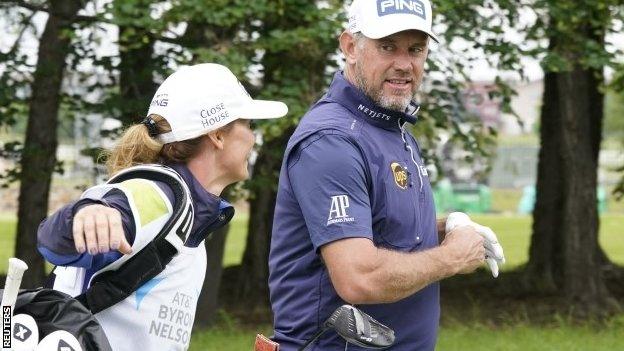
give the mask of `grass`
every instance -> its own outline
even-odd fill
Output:
[[[268,336],[272,334],[271,326],[266,325],[256,329],[250,329],[219,325],[221,326],[193,333],[189,351],[241,351],[247,351],[252,350],[255,336],[258,333],[262,333]]]
[[[532,134],[510,135],[498,135],[498,146],[501,147],[524,146],[539,146],[539,136],[536,134],[530,133]]]
[[[492,198],[492,212],[497,213],[516,213],[518,205],[522,196],[522,191],[515,189],[493,189],[491,194]]]
[[[16,223],[15,216],[6,214],[0,214],[0,274],[5,275],[8,267],[8,259],[13,256],[14,250],[15,235],[16,227]]]
[[[521,319],[508,321],[503,325],[488,325],[451,320],[444,322],[441,327],[436,350],[441,351],[465,350],[530,351],[564,350],[568,351],[595,350],[624,350],[624,315],[620,315],[601,327],[590,325],[575,325],[564,320],[557,324],[548,326],[534,326]],[[472,215],[474,220],[490,227],[497,233],[506,253],[507,263],[502,269],[507,272],[527,262],[531,228],[531,217],[513,214],[520,195],[517,191],[497,191],[492,192],[494,208],[502,214]],[[224,313],[218,326],[207,330],[198,330],[194,332],[190,350],[223,351],[247,351],[252,349],[255,333],[260,332],[268,336],[272,333],[270,325],[261,325],[254,327],[241,327]],[[624,221],[624,207],[621,203],[609,204],[609,212],[601,216],[600,242],[610,259],[619,264],[624,264],[624,233],[621,233],[621,226]],[[238,213],[231,224],[231,229],[226,242],[226,250],[224,256],[224,265],[228,266],[240,263],[246,242],[246,229],[248,218],[247,213]],[[7,259],[12,255],[15,232],[15,216],[0,214],[0,273],[6,272]]]
[[[528,253],[532,221],[531,216],[507,215],[472,215],[473,220],[484,225],[491,227],[496,233],[505,250],[507,262],[502,270],[511,270],[525,263],[528,259]],[[620,232],[621,225],[624,221],[624,214],[616,214],[611,213],[601,216],[601,224],[599,240],[609,257],[616,263],[624,265],[624,233]],[[247,216],[243,215],[234,218],[226,243],[226,251],[224,257],[224,266],[236,265],[241,262],[245,244]]]
[[[224,266],[238,265],[242,261],[242,257],[246,244],[248,217],[248,213],[237,213],[230,223],[230,229],[227,236],[223,262]]]
[[[624,346],[624,317],[620,316],[613,319],[605,325],[585,325],[581,326],[562,320],[558,323],[548,326],[535,326],[527,324],[521,322],[497,327],[479,324],[473,324],[467,325],[458,323],[441,326],[436,351],[478,351],[485,350],[508,351],[603,351],[622,350]],[[190,351],[219,351],[223,350],[234,351],[251,351],[255,334],[260,333],[271,335],[271,326],[262,326],[256,329],[249,329],[228,325],[221,325],[218,327],[193,333]]]
[[[590,350],[595,351],[622,350],[624,343],[622,336],[624,332],[624,325],[620,318],[607,327],[591,326],[575,326],[565,322],[555,326],[541,327],[521,324],[495,328],[479,325],[457,325],[450,327],[442,327],[440,333],[436,350],[441,351],[462,350],[466,351],[475,350],[520,351],[585,351]]]

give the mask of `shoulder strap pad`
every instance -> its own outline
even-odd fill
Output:
[[[119,183],[130,179],[139,178],[162,182],[170,186],[174,194],[173,209],[172,215],[153,240],[140,251],[131,256],[116,269],[102,272],[94,276],[88,289],[82,294],[75,298],[95,314],[112,306],[128,297],[141,286],[159,274],[179,251],[189,237],[193,221],[193,209],[189,189],[178,173],[168,167],[160,165],[142,165],[129,168],[117,174],[108,181],[109,184]],[[171,233],[176,233],[172,237]]]
[[[150,164],[131,167],[118,173],[110,179],[107,183],[112,184],[120,183],[127,180],[138,178],[162,182],[168,185],[174,193],[173,210],[171,218],[163,227],[155,239],[157,239],[161,236],[165,236],[174,230],[184,244],[187,240],[193,221],[193,210],[190,195],[190,191],[185,183],[179,174],[169,167],[156,164]]]

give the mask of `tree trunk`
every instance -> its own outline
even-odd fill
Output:
[[[195,326],[201,327],[205,327],[214,323],[217,316],[218,302],[219,292],[223,268],[222,264],[225,244],[230,225],[226,225],[213,233],[211,237],[205,241],[205,245],[207,253],[207,267],[206,274],[201,293],[198,301],[195,322]]]
[[[562,174],[562,184],[565,200],[562,207],[563,215],[561,230],[565,235],[563,239],[562,256],[564,282],[563,289],[566,295],[573,304],[583,309],[580,313],[600,314],[611,305],[610,296],[605,285],[600,263],[598,238],[599,224],[596,189],[597,185],[598,156],[597,147],[599,148],[603,115],[603,94],[598,90],[603,81],[601,72],[590,70],[584,70],[577,66],[572,72],[561,74],[556,78],[560,87],[559,98],[561,102],[562,132]]]
[[[37,239],[36,235],[39,223],[47,216],[50,185],[56,162],[58,112],[60,103],[61,87],[65,65],[65,60],[70,47],[70,36],[65,31],[71,30],[72,17],[76,15],[83,2],[79,0],[51,0],[50,5],[50,14],[40,41],[37,64],[32,85],[32,96],[30,101],[28,122],[21,162],[21,167],[17,233],[15,255],[28,263],[29,267],[24,276],[22,283],[22,287],[35,287],[40,285],[45,277],[44,261],[37,250]]]
[[[546,73],[541,122],[541,148],[538,168],[537,195],[528,269],[529,280],[534,288],[556,294],[566,298],[573,313],[579,316],[601,316],[611,311],[615,304],[605,284],[602,268],[604,261],[598,242],[599,221],[596,196],[598,159],[602,127],[604,95],[599,90],[603,80],[603,71],[581,67],[570,53],[573,66],[569,71]],[[551,42],[551,47],[559,47]]]
[[[533,232],[529,254],[530,258],[527,268],[531,286],[542,292],[555,292],[562,283],[561,251],[558,246],[562,241],[563,232],[555,228],[561,228],[563,196],[562,183],[559,178],[559,173],[562,169],[561,148],[561,118],[559,108],[557,74],[549,72],[545,74],[544,83],[543,104],[541,109],[540,134],[541,145],[539,153],[538,169],[536,189],[536,201],[533,214]]]

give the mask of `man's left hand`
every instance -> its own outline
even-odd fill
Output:
[[[486,253],[486,262],[492,273],[495,278],[498,276],[499,270],[499,265],[505,264],[505,259],[503,249],[499,242],[495,233],[489,228],[473,222],[467,214],[460,212],[454,212],[448,215],[446,222],[446,231],[447,233],[455,228],[455,227],[463,225],[471,225],[484,239],[484,245]]]

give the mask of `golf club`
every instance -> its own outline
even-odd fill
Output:
[[[39,342],[39,332],[35,319],[29,315],[25,314],[19,314],[14,316],[13,315],[12,323],[13,325],[11,350],[16,351],[34,351]]]
[[[35,351],[82,351],[79,341],[70,333],[66,331],[62,330],[58,330],[51,333],[41,340]]]
[[[395,337],[393,330],[377,321],[370,316],[350,305],[343,305],[334,311],[334,312],[325,322],[320,330],[299,349],[299,351],[304,351],[328,330],[332,329],[348,342],[356,345],[362,347],[374,349],[381,349],[389,347],[394,343]]]
[[[1,306],[11,306],[11,313],[13,310],[14,306],[19,290],[24,271],[28,269],[27,264],[21,260],[16,258],[9,258],[9,265],[6,278],[4,290],[3,292]]]
[[[3,318],[8,315],[8,320],[9,322],[13,315],[14,308],[24,271],[28,269],[28,267],[26,263],[16,258],[9,258],[9,264],[1,303]],[[8,306],[8,314],[7,314],[5,310]]]

